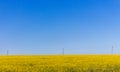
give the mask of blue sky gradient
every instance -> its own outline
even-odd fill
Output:
[[[110,54],[112,46],[114,46],[114,53],[120,53],[120,1],[118,0],[0,0],[0,54],[6,54],[6,50],[9,50],[10,54],[61,54],[62,52],[62,48],[65,48],[65,53],[68,54]]]

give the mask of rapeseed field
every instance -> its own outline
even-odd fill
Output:
[[[120,72],[120,55],[40,55],[28,56],[24,56],[21,55],[17,56],[0,56],[0,72]]]

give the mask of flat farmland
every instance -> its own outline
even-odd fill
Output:
[[[22,55],[14,56],[16,55],[12,56],[12,55],[10,56],[0,56],[0,72],[120,72],[120,55],[34,55],[28,56]]]

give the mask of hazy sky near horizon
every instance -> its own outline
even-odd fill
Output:
[[[120,1],[118,0],[0,0],[0,54],[5,54],[7,49],[10,51],[10,54],[61,54],[62,52],[62,48],[65,48],[65,53],[68,54],[92,54],[107,53],[111,53],[112,44],[114,47],[114,53],[120,53]]]

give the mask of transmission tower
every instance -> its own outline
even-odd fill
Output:
[[[7,50],[7,57],[9,54],[9,50]]]
[[[62,50],[62,54],[64,55],[64,47]]]
[[[114,53],[113,50],[114,52],[114,47],[112,45],[112,54]]]

